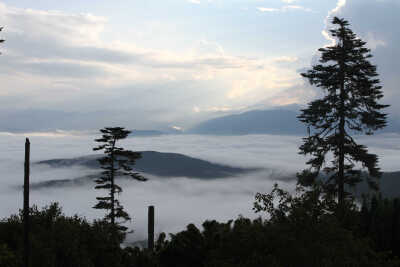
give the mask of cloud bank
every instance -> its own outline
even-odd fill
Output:
[[[283,55],[266,58],[258,58],[234,55],[227,52],[216,42],[201,39],[189,45],[184,51],[178,52],[165,49],[149,49],[139,43],[128,43],[115,40],[107,40],[105,29],[109,23],[107,18],[89,14],[76,14],[59,11],[48,11],[17,8],[0,3],[0,24],[5,26],[2,36],[7,41],[1,46],[2,54],[0,61],[0,80],[3,88],[0,94],[1,111],[12,116],[17,112],[37,110],[92,113],[118,110],[120,114],[129,112],[133,124],[140,128],[145,128],[151,125],[163,126],[171,124],[187,124],[204,117],[198,112],[192,112],[196,105],[202,110],[209,110],[214,107],[227,106],[248,106],[257,99],[274,98],[287,88],[300,85],[301,81],[296,71],[297,61],[290,61],[285,65],[275,62],[287,56]],[[120,118],[113,113],[109,118],[104,118],[90,126],[90,118],[80,124],[96,128],[110,121],[126,122],[127,118]],[[142,122],[143,114],[147,114],[148,122]],[[93,114],[91,118],[99,119]]]
[[[284,188],[293,189],[294,181],[282,181],[278,177],[291,175],[303,169],[306,159],[297,153],[301,138],[292,136],[280,136],[258,135],[224,137],[218,136],[176,135],[147,138],[130,138],[121,143],[125,148],[138,151],[149,150],[180,153],[218,163],[242,167],[263,167],[264,171],[218,180],[196,180],[183,177],[167,179],[148,175],[149,181],[143,183],[120,181],[124,191],[121,195],[121,200],[126,209],[133,217],[133,221],[127,225],[136,231],[129,240],[140,240],[146,237],[147,217],[147,205],[156,205],[156,231],[174,232],[182,230],[189,222],[199,225],[206,219],[216,219],[222,221],[234,218],[240,214],[251,217],[257,217],[251,210],[255,192],[268,192],[276,181]],[[23,160],[24,136],[20,134],[9,134],[0,133],[0,170],[4,175],[0,182],[0,218],[17,212],[22,205],[22,190],[16,190],[23,184]],[[31,135],[31,152],[32,162],[41,160],[57,158],[71,158],[94,153],[90,150],[95,144],[93,135],[46,134]],[[90,219],[101,218],[104,213],[91,208],[95,203],[95,197],[103,194],[89,186],[78,188],[67,188],[34,190],[31,194],[31,203],[40,206],[48,205],[52,201],[59,201],[67,214],[72,215],[77,213]],[[400,135],[383,135],[376,138],[371,137],[363,138],[359,142],[369,145],[371,152],[379,154],[382,170],[387,171],[398,171],[398,155],[400,148],[400,139]],[[31,178],[32,182],[79,177],[83,175],[93,174],[93,170],[81,168],[55,169],[36,165],[32,165]]]

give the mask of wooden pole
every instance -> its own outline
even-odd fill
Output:
[[[24,253],[23,257],[24,263],[24,267],[29,267],[30,255],[29,232],[30,225],[29,220],[29,183],[30,161],[30,143],[28,138],[26,138],[25,147],[25,152],[24,185],[23,213],[24,231]]]
[[[151,251],[153,251],[154,247],[154,206],[149,206],[148,209],[148,249]]]

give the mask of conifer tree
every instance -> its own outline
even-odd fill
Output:
[[[383,95],[375,66],[370,63],[368,59],[372,57],[369,49],[365,47],[366,43],[356,36],[349,27],[348,21],[336,17],[331,21],[336,28],[330,30],[332,36],[335,40],[334,44],[325,48],[320,48],[321,56],[319,63],[306,72],[301,74],[313,85],[322,89],[325,96],[309,103],[307,108],[302,110],[298,118],[310,127],[309,136],[303,139],[303,143],[300,147],[300,154],[312,156],[308,162],[309,168],[298,174],[299,184],[308,186],[313,185],[321,170],[327,177],[323,184],[329,196],[337,197],[339,208],[343,206],[347,198],[351,195],[347,188],[354,186],[361,181],[363,176],[361,170],[354,168],[360,166],[365,167],[368,171],[367,182],[372,188],[377,189],[377,182],[381,174],[378,164],[378,155],[369,153],[366,145],[358,144],[352,136],[357,133],[373,134],[375,130],[385,127],[386,123],[386,114],[379,112],[388,105],[379,104],[378,101]],[[326,162],[326,157],[332,158],[331,165]]]
[[[3,43],[5,40],[4,39],[0,39],[0,43]],[[3,27],[0,27],[0,33],[3,29]],[[1,54],[1,53],[0,52],[0,54]]]
[[[139,174],[133,171],[132,167],[135,163],[135,161],[141,157],[140,153],[127,150],[117,146],[117,142],[122,139],[125,139],[131,132],[121,127],[107,127],[100,130],[102,137],[94,140],[100,143],[100,145],[94,148],[95,151],[100,150],[104,151],[105,156],[98,160],[103,170],[100,177],[94,181],[97,183],[94,189],[103,189],[108,190],[108,195],[104,197],[97,197],[98,203],[93,207],[96,209],[106,209],[108,212],[104,218],[114,226],[116,230],[124,232],[127,228],[120,225],[121,221],[118,220],[122,219],[122,222],[130,220],[129,214],[125,211],[116,196],[122,192],[121,187],[115,183],[115,176],[127,176],[140,181],[146,181],[146,179]]]

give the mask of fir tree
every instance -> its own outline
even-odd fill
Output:
[[[0,39],[0,43],[3,43],[5,40],[4,39]],[[3,29],[3,27],[0,27],[0,33]],[[1,53],[0,52],[0,54],[1,54]]]
[[[312,156],[308,162],[309,168],[298,175],[300,184],[308,186],[313,185],[322,169],[327,177],[323,184],[329,196],[337,197],[339,207],[343,207],[350,194],[347,190],[363,180],[361,170],[355,168],[357,163],[368,169],[369,174],[366,178],[368,183],[372,188],[377,189],[377,181],[381,174],[378,164],[378,155],[369,153],[366,146],[357,143],[351,134],[359,133],[372,134],[376,130],[386,126],[386,114],[379,111],[387,106],[376,102],[383,97],[382,89],[375,66],[370,63],[368,59],[372,57],[369,49],[365,47],[366,43],[356,36],[349,27],[348,21],[335,17],[332,22],[336,28],[330,30],[332,37],[336,39],[334,44],[325,48],[320,48],[321,56],[319,63],[306,72],[301,74],[313,85],[322,89],[325,96],[309,103],[307,108],[302,110],[298,118],[307,125],[311,131],[308,137],[303,138],[303,143],[300,147],[300,154]],[[326,155],[334,155],[331,164],[326,163]]]
[[[131,132],[121,127],[107,127],[100,130],[102,137],[94,140],[102,144],[92,149],[95,150],[104,150],[105,156],[98,160],[103,170],[101,177],[95,180],[96,184],[95,189],[104,189],[109,191],[107,196],[103,197],[97,197],[98,203],[93,207],[96,209],[106,209],[108,212],[104,218],[108,221],[120,231],[124,232],[127,228],[120,225],[121,221],[119,219],[123,222],[131,219],[128,213],[124,211],[123,207],[115,196],[122,192],[122,188],[115,183],[115,176],[127,176],[140,181],[145,181],[146,179],[139,174],[133,171],[132,167],[135,163],[135,161],[141,157],[140,153],[127,150],[117,146],[118,141],[127,137]]]

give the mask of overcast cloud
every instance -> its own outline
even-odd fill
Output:
[[[296,59],[279,57],[275,58],[252,58],[230,55],[218,44],[204,40],[199,40],[180,53],[145,48],[133,43],[122,43],[117,40],[103,41],[102,31],[107,23],[106,18],[88,14],[71,14],[60,11],[48,11],[17,8],[0,3],[0,25],[6,25],[3,36],[7,41],[3,48],[0,64],[2,86],[1,99],[2,109],[10,113],[15,110],[34,109],[79,112],[116,109],[122,112],[129,111],[132,117],[141,117],[142,112],[149,112],[148,120],[154,123],[172,123],[176,120],[185,120],[183,114],[190,117],[197,114],[193,110],[195,106],[211,108],[226,103],[248,105],[263,91],[267,91],[272,96],[278,94],[283,89],[300,83],[294,66],[282,66],[274,61],[287,61],[296,65]],[[138,122],[138,128],[142,125],[149,126],[144,122]]]
[[[70,114],[58,128],[73,129],[89,128],[94,129],[110,124],[123,124],[131,128],[152,128],[159,129],[174,126],[188,128],[197,122],[224,113],[232,113],[257,107],[262,108],[292,104],[305,104],[316,96],[316,92],[300,77],[299,72],[307,69],[316,57],[316,50],[330,42],[322,32],[327,30],[330,18],[335,15],[343,16],[350,21],[355,32],[369,43],[383,83],[386,103],[392,104],[390,112],[398,117],[400,110],[394,104],[399,100],[397,71],[400,60],[398,19],[399,3],[394,0],[380,1],[370,0],[290,1],[183,1],[179,2],[167,1],[160,5],[150,4],[146,7],[138,3],[125,4],[119,3],[112,7],[114,12],[105,12],[111,8],[106,2],[100,1],[97,7],[71,2],[68,6],[44,1],[38,4],[3,0],[0,4],[0,25],[5,27],[0,36],[7,41],[0,46],[0,79],[2,86],[0,93],[1,112],[10,120],[3,120],[2,129],[15,128],[12,124],[13,118],[25,111],[24,117],[32,117],[38,111],[49,111],[40,117],[44,121],[48,120],[47,114]],[[38,129],[33,123],[20,128]],[[160,12],[169,7],[171,16]],[[133,12],[128,20],[126,10]]]

